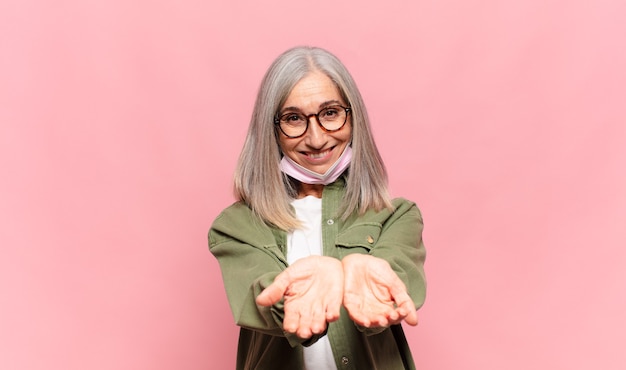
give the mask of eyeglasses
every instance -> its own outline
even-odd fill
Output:
[[[351,108],[347,108],[339,105],[332,105],[321,110],[316,114],[306,115],[302,113],[292,112],[285,113],[275,118],[274,123],[278,125],[283,134],[290,138],[297,138],[304,135],[308,128],[310,118],[314,116],[321,127],[327,132],[332,132],[340,130],[344,126],[347,121],[348,114],[351,112]]]

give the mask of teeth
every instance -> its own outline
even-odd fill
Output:
[[[309,156],[310,157],[313,159],[317,159],[322,157],[326,155],[329,151],[328,149],[327,151],[326,151],[319,153],[310,153]]]

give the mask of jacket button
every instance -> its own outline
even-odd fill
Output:
[[[327,222],[328,225],[332,225],[334,224],[334,220],[332,219],[328,219]]]
[[[374,243],[374,240],[372,236],[368,236],[367,238],[367,242],[371,244]]]
[[[348,365],[349,363],[349,359],[347,358],[349,357],[343,356],[341,360],[341,361],[343,365]]]

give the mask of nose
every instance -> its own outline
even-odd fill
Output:
[[[311,147],[317,149],[321,148],[325,145],[327,140],[327,136],[325,130],[321,126],[318,119],[315,115],[308,116],[309,122],[309,126],[304,138],[306,144]]]

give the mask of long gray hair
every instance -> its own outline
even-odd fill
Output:
[[[345,219],[354,212],[362,213],[369,209],[379,210],[392,207],[388,191],[386,170],[371,133],[367,112],[359,91],[352,77],[340,60],[324,49],[311,47],[297,47],[288,50],[279,56],[272,64],[262,80],[254,107],[248,131],[234,176],[234,188],[237,199],[245,203],[265,222],[284,230],[292,230],[300,225],[289,203],[297,194],[289,179],[281,171],[279,164],[282,156],[278,141],[274,119],[293,88],[300,80],[313,71],[320,71],[326,74],[336,85],[342,97],[351,108],[352,142],[353,155],[348,172],[346,194],[342,203],[341,217]]]

